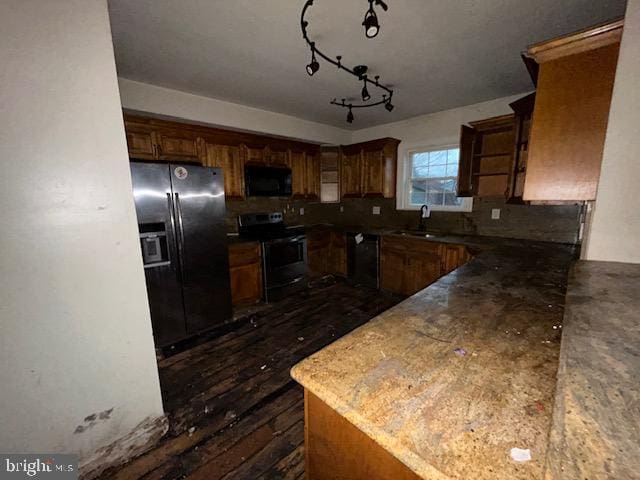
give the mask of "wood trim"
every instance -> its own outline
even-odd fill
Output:
[[[500,130],[509,128],[513,128],[515,116],[514,114],[508,114],[471,122],[468,124],[479,132],[483,133],[494,130]]]
[[[342,152],[347,155],[351,155],[356,154],[361,151],[369,151],[382,150],[386,146],[390,144],[397,148],[401,141],[397,139],[389,137],[386,137],[365,142],[341,146]]]
[[[529,46],[527,50],[527,55],[535,60],[539,64],[567,56],[603,47],[620,42],[623,30],[624,20],[620,19],[615,21],[599,25],[573,33]]]

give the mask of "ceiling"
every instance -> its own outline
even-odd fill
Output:
[[[361,22],[368,5],[367,0],[316,0],[308,15],[310,36],[323,52],[331,56],[342,55],[344,64],[367,64],[371,75],[379,74],[384,83],[393,87],[395,109],[391,114],[382,107],[355,110],[355,123],[346,124],[346,110],[328,104],[332,98],[357,98],[362,85],[355,78],[320,60],[321,68],[312,78],[305,73],[305,66],[310,60],[309,50],[301,35],[299,19],[304,0],[109,0],[117,67],[121,77],[290,115],[343,128],[357,129],[466,105],[531,90],[532,84],[518,54],[529,44],[624,15],[625,0],[387,0],[390,9],[384,13],[377,7],[382,32],[374,39],[366,39]]]

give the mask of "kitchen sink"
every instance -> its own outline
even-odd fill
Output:
[[[398,235],[417,237],[424,238],[435,238],[442,235],[439,235],[432,233],[421,231],[398,230],[391,233]]]

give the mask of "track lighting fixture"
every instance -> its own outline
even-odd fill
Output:
[[[379,33],[380,27],[377,16],[373,8],[373,3],[372,1],[369,10],[366,12],[364,20],[362,24],[365,28],[365,34],[367,38],[374,38]]]
[[[367,65],[357,65],[352,68],[347,67],[342,61],[342,56],[336,56],[335,59],[325,54],[317,48],[315,43],[309,38],[307,30],[309,23],[305,18],[308,9],[314,5],[314,0],[306,0],[301,16],[301,27],[303,37],[311,49],[311,61],[306,67],[307,72],[311,77],[319,70],[320,66],[317,60],[316,55],[336,67],[356,77],[363,82],[361,96],[363,102],[368,102],[372,98],[368,88],[372,86],[385,92],[381,100],[358,104],[346,103],[346,98],[339,102],[335,99],[330,102],[331,104],[348,109],[347,122],[352,124],[354,120],[353,108],[365,108],[383,105],[387,111],[391,112],[395,106],[390,102],[394,91],[381,83],[379,75],[375,75],[374,80],[370,80],[367,76],[368,69]],[[379,34],[380,26],[374,6],[379,6],[386,12],[388,8],[383,0],[366,0],[369,4],[363,23],[366,35],[369,39]]]
[[[368,101],[371,97],[369,93],[367,88],[366,81],[365,81],[363,86],[361,94],[363,102],[364,101]]]
[[[319,69],[320,67],[315,55],[315,49],[312,45],[312,57],[311,61],[306,67],[307,72],[309,76],[313,76]]]
[[[362,24],[365,28],[365,34],[367,38],[374,38],[379,33],[380,27],[378,20],[377,15],[374,9],[374,4],[381,6],[384,11],[388,11],[388,6],[381,0],[369,0],[369,8],[366,13]]]
[[[354,119],[354,116],[352,110],[352,106],[349,106],[349,110],[347,116],[347,122],[349,123],[353,123]]]

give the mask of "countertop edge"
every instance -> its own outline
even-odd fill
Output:
[[[291,377],[306,389],[311,392],[323,402],[342,416],[358,429],[364,433],[386,451],[412,471],[423,478],[431,480],[453,480],[453,478],[445,474],[415,454],[407,450],[403,456],[396,455],[397,449],[394,448],[394,441],[392,436],[385,433],[382,429],[367,427],[367,422],[352,409],[346,408],[344,402],[340,401],[337,395],[330,394],[327,390],[322,388],[318,385],[314,385],[312,381],[304,381],[295,373],[298,364],[291,368],[290,373]]]

